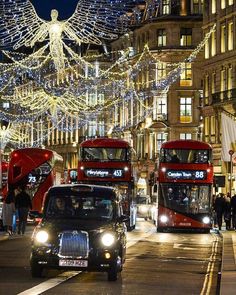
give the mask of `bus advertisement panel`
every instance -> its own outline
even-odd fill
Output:
[[[157,218],[156,222],[158,231],[177,229],[198,229],[208,233],[211,227],[212,192],[213,184],[212,149],[210,145],[203,142],[191,140],[177,140],[163,143],[160,152],[158,175],[158,195]]]
[[[25,186],[28,194],[31,196],[32,204],[32,211],[41,212],[42,208],[43,201],[44,195],[51,186],[56,184],[60,184],[63,177],[63,161],[62,157],[55,152],[50,150],[37,148],[24,148],[22,149],[18,149],[12,152],[10,156],[9,166],[8,173],[8,189],[13,189],[19,186]]]
[[[134,186],[132,166],[132,156],[133,154],[132,149],[128,142],[120,139],[104,138],[96,138],[98,139],[85,140],[80,145],[80,150],[78,166],[78,183],[86,183],[116,186],[120,191],[123,197],[123,207],[124,213],[130,216],[130,223],[127,228],[130,230],[135,228],[136,220],[136,208],[134,200]]]

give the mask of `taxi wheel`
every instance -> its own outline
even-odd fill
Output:
[[[110,268],[108,272],[108,281],[116,281],[117,279],[118,274],[117,265],[115,264],[113,264]]]
[[[37,263],[33,262],[31,262],[31,273],[32,277],[37,278],[38,278],[42,277],[43,269],[43,267],[38,265]]]
[[[107,277],[108,281],[116,281],[117,279],[118,272],[118,268],[117,261],[113,262],[110,266],[110,268],[107,273]]]

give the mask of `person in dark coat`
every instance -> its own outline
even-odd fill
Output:
[[[2,213],[3,217],[3,225],[6,232],[10,235],[12,235],[13,231],[13,217],[15,213],[15,198],[14,191],[10,189],[3,203]]]
[[[236,195],[232,196],[231,200],[232,216],[232,225],[234,230],[236,230]]]
[[[225,197],[224,210],[224,219],[226,226],[226,230],[230,230],[231,226],[231,199],[229,194],[228,193]]]
[[[22,236],[25,232],[25,228],[26,228],[28,214],[30,209],[32,209],[32,205],[30,196],[26,193],[25,189],[24,187],[20,189],[18,194],[16,195],[15,204],[16,208],[18,211],[18,216],[19,220],[18,225],[18,234],[22,234]]]
[[[219,193],[216,198],[215,201],[214,205],[214,209],[216,213],[217,222],[219,230],[221,230],[223,217],[225,206],[225,200],[224,195],[223,193]]]

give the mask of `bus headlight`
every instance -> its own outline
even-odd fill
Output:
[[[109,233],[106,233],[102,235],[101,240],[102,244],[105,246],[112,246],[110,245],[114,244],[115,240],[115,238],[113,234]]]
[[[160,218],[159,218],[162,223],[166,223],[168,221],[168,217],[165,215],[161,215]]]
[[[209,224],[210,222],[210,218],[207,216],[205,216],[205,218],[204,216],[202,220],[204,224]]]
[[[140,213],[147,213],[148,211],[148,207],[144,205],[142,205],[139,207]]]
[[[47,242],[47,241],[49,237],[48,233],[46,231],[42,230],[38,232],[37,232],[35,236],[35,240],[40,243],[44,243]]]
[[[130,169],[128,167],[124,167],[124,171],[128,172],[127,171]]]

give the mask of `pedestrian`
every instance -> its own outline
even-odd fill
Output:
[[[216,197],[214,194],[212,197],[212,208],[211,212],[212,216],[213,227],[216,227],[217,223],[217,219],[216,212],[214,208],[215,208],[215,201]]]
[[[214,205],[214,209],[216,213],[217,222],[219,230],[221,230],[222,226],[223,216],[224,210],[224,206],[225,202],[224,195],[223,193],[219,193],[216,197]]]
[[[18,234],[20,234],[24,235],[26,227],[28,214],[30,209],[32,209],[32,205],[30,196],[29,195],[25,190],[25,187],[21,187],[18,194],[17,193],[15,203],[18,213]]]
[[[3,203],[2,211],[3,221],[3,226],[7,234],[12,235],[13,233],[13,217],[15,213],[15,197],[14,192],[13,190],[9,190],[5,199]]]
[[[232,216],[232,225],[234,230],[236,230],[236,195],[232,196],[231,200]]]
[[[225,197],[224,210],[224,219],[226,226],[226,230],[230,230],[231,226],[231,199],[229,194],[228,193]]]

